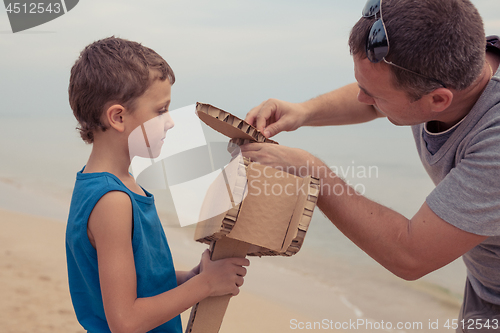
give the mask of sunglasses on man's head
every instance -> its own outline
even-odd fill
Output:
[[[424,75],[400,66],[385,59],[389,52],[389,42],[387,32],[382,15],[382,0],[368,0],[363,9],[362,14],[363,18],[372,18],[374,15],[376,19],[378,13],[380,17],[373,24],[367,38],[365,49],[367,57],[371,62],[376,63],[383,61],[388,64],[422,77],[437,82],[445,88],[447,87],[442,81]]]

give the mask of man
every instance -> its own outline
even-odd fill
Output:
[[[264,164],[315,175],[321,178],[322,185],[318,206],[344,234],[379,263],[399,277],[409,280],[417,279],[463,256],[467,269],[467,282],[457,332],[497,332],[500,328],[500,73],[495,74],[500,64],[500,51],[494,47],[497,39],[490,39],[487,53],[482,18],[469,0],[369,0],[363,11],[363,16],[352,29],[349,42],[357,82],[300,104],[269,100],[250,111],[245,119],[269,137],[283,131],[291,131],[303,126],[339,125],[366,122],[382,116],[395,124],[412,126],[419,154],[424,165],[436,186],[413,218],[409,219],[360,195],[353,195],[347,184],[330,172],[325,172],[327,166],[317,158],[302,150],[267,144],[249,144],[242,147],[244,155]],[[332,192],[333,188],[346,190]]]

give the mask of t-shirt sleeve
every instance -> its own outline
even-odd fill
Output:
[[[500,126],[492,126],[479,132],[468,144],[461,159],[457,161],[456,165],[427,197],[426,202],[434,213],[449,223],[467,232],[487,236],[500,236]]]

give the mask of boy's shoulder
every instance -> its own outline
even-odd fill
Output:
[[[76,180],[72,196],[71,206],[80,206],[82,205],[92,207],[104,196],[108,196],[112,193],[112,197],[122,198],[122,201],[126,200],[129,206],[133,197],[131,191],[114,175],[108,172],[84,173],[83,169],[77,173]]]
[[[88,219],[89,240],[95,248],[95,238],[98,234],[102,242],[105,243],[121,239],[126,247],[130,246],[130,235],[132,231],[133,219],[132,204],[127,194],[121,191],[111,191],[103,195],[95,205]]]
[[[134,186],[138,188],[142,194],[137,193],[129,187],[131,184],[126,184],[119,178],[115,175],[109,172],[92,172],[86,173],[82,170],[77,173],[76,180],[73,192],[72,205],[77,204],[81,204],[93,206],[105,195],[111,192],[117,192],[113,194],[127,200],[128,204],[143,206],[147,207],[154,204],[154,196],[150,193],[135,183],[135,180],[132,180]]]
[[[118,177],[109,172],[105,172],[85,173],[82,170],[77,173],[76,178],[75,187],[75,191],[88,192],[95,192],[101,190],[105,190],[110,188],[114,188],[128,192],[127,187],[120,181]]]
[[[73,191],[69,212],[68,221],[70,225],[86,225],[89,217],[95,213],[96,209],[107,214],[115,214],[119,212],[131,212],[133,207],[137,207],[140,209],[141,205],[132,193],[115,175],[106,172],[90,173],[84,173],[83,170],[77,173],[75,185]]]

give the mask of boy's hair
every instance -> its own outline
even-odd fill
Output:
[[[106,127],[102,122],[102,114],[105,108],[110,103],[117,103],[122,105],[129,111],[134,111],[134,100],[142,95],[156,79],[164,80],[168,78],[172,85],[175,81],[175,76],[171,68],[165,60],[154,51],[136,42],[130,41],[112,36],[95,42],[87,46],[81,53],[71,70],[69,89],[69,102],[75,116],[79,123],[78,129],[83,140],[88,143],[92,143],[94,139],[94,131],[99,130],[105,131]]]
[[[440,80],[445,83],[447,87],[462,90],[470,86],[480,74],[484,65],[486,42],[482,18],[472,3],[468,0],[383,0],[381,11],[389,42],[389,53],[386,59],[398,65],[426,76]],[[442,86],[438,83],[392,66],[389,66],[395,78],[395,84],[405,90],[412,99],[416,100]],[[349,40],[349,46],[352,55],[366,58],[365,48],[367,37],[375,17],[361,18],[352,29]]]

